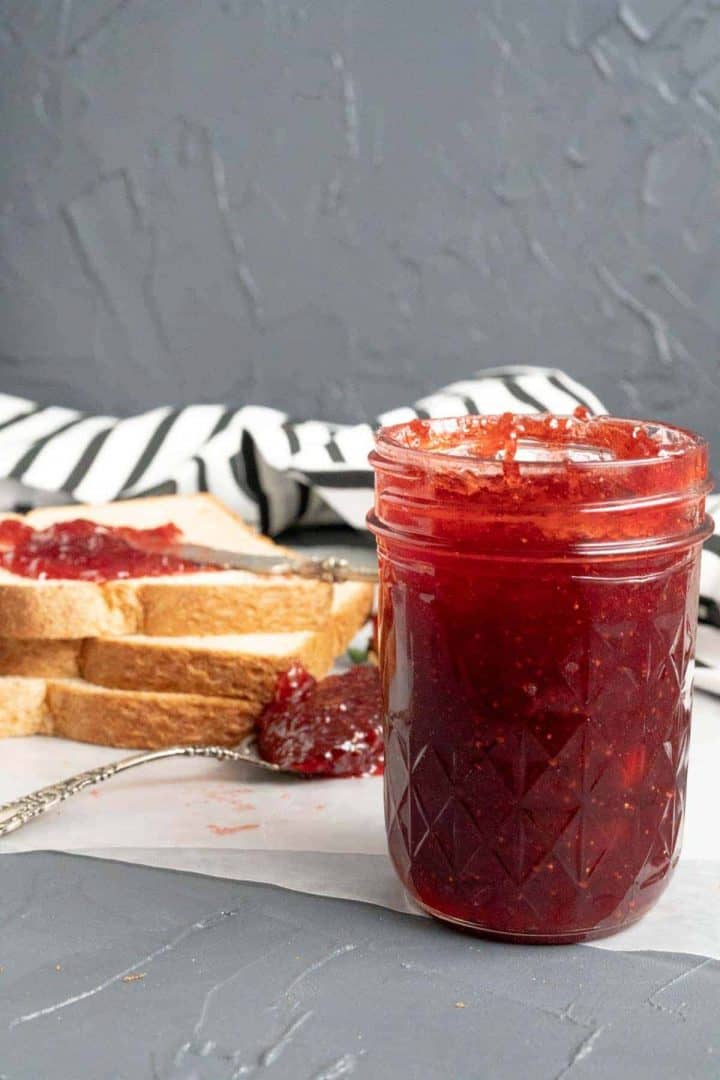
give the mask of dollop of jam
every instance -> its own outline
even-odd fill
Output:
[[[273,697],[258,721],[258,746],[262,757],[269,762],[310,775],[343,777],[383,773],[384,755],[379,675],[374,666],[358,666],[341,675],[331,675],[319,682],[299,664],[293,664],[289,670],[279,676]]]
[[[35,579],[68,579],[98,582],[130,578],[171,575],[198,572],[198,565],[162,551],[183,539],[181,531],[172,523],[148,529],[104,525],[84,519],[75,519],[54,524],[44,529],[36,530],[22,521],[8,519],[0,523],[0,567],[14,574]]]

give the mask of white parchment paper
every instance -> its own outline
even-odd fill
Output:
[[[404,897],[386,857],[381,778],[313,781],[280,780],[243,766],[179,759],[148,766],[75,797],[50,814],[0,842],[0,851],[62,850],[243,880],[262,881],[312,893],[361,900],[400,910],[413,910]],[[720,958],[720,701],[698,693],[695,705],[684,855],[674,879],[658,906],[637,926],[599,944],[605,948],[648,949],[691,952]],[[118,751],[60,740],[37,737],[0,742],[0,803],[71,774],[122,756]]]

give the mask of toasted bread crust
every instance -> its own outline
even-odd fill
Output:
[[[173,693],[149,693],[134,691],[109,690],[80,683],[50,680],[47,684],[46,704],[52,734],[75,740],[119,747],[152,749],[172,745],[236,745],[253,727],[259,710],[237,699]]]
[[[47,689],[45,680],[36,678],[17,678],[11,677],[0,679],[0,736],[8,736],[51,735],[54,727],[47,705]]]
[[[197,695],[127,692],[96,687],[78,680],[46,680],[31,678],[2,678],[0,682],[0,736],[55,735],[75,740],[117,747],[151,749],[178,744],[233,746],[252,730],[257,713],[248,703],[229,698],[204,697]]]
[[[293,662],[298,662],[319,677],[327,673],[320,635],[307,635],[307,640],[287,654],[276,656],[239,655],[232,651],[210,651],[181,644],[172,646],[147,642],[140,644],[120,639],[97,639],[84,642],[80,664],[81,674],[87,681],[108,687],[190,693],[213,696],[231,697],[250,702],[261,708],[269,701],[279,674]]]
[[[45,582],[39,587],[9,584],[3,580],[0,584],[0,623],[4,636],[25,639],[39,638],[56,639],[105,634],[112,635],[138,632],[142,623],[142,610],[138,599],[129,590],[121,598],[107,595],[105,586],[89,582],[72,581]]]
[[[176,583],[144,583],[138,591],[142,614],[142,633],[161,636],[174,636],[261,632],[285,632],[321,628],[327,621],[332,598],[332,585],[295,578],[291,587],[286,583],[267,580],[259,587],[253,585],[246,588],[233,584],[207,584],[200,587],[188,585],[179,578]],[[128,587],[127,583],[114,584],[108,587],[114,592],[123,593]]]
[[[51,678],[81,678],[81,656],[83,640],[61,639],[52,640],[7,638],[3,637],[0,641],[0,677]]]
[[[220,582],[216,585],[191,586],[178,577],[178,581],[149,584],[129,581],[104,583],[76,582],[43,583],[41,588],[0,584],[0,624],[4,636],[22,639],[63,639],[108,636],[142,633],[161,636],[180,636],[259,632],[285,632],[320,628],[327,622],[332,596],[332,585],[298,579],[290,589],[287,584],[271,583],[262,586]]]

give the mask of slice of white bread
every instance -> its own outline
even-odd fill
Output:
[[[39,640],[0,638],[0,676],[77,679],[111,688],[234,697],[261,707],[270,699],[278,674],[297,661],[318,679],[328,673],[336,656],[345,650],[368,616],[372,598],[372,588],[359,582],[335,586],[328,626],[320,631],[299,631],[282,634],[267,633],[176,637],[137,635],[76,639]],[[0,735],[3,729],[0,713]]]
[[[333,594],[330,584],[294,577],[270,578],[239,571],[199,572],[194,574],[130,579],[101,583],[73,580],[35,580],[0,570],[0,626],[3,636],[27,639],[67,639],[134,634],[158,636],[219,635],[265,632],[282,633],[327,627]],[[154,497],[94,506],[78,505],[35,509],[22,519],[34,528],[44,528],[59,521],[83,518],[110,525],[124,525],[146,529],[169,523],[176,524],[187,541],[251,554],[281,551],[272,541],[259,535],[211,495]]]
[[[257,707],[248,702],[226,697],[211,697],[189,694],[112,690],[77,680],[0,677],[0,735],[54,735],[85,742],[128,748],[154,748],[177,744],[208,745],[233,745],[251,731],[258,714]]]

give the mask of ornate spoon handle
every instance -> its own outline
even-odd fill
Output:
[[[222,761],[239,761],[274,768],[248,753],[226,747],[176,746],[131,756],[81,773],[52,785],[47,786],[19,799],[0,806],[0,837],[5,836],[45,813],[85,788],[105,781],[127,770],[160,760],[173,757],[207,757]]]

